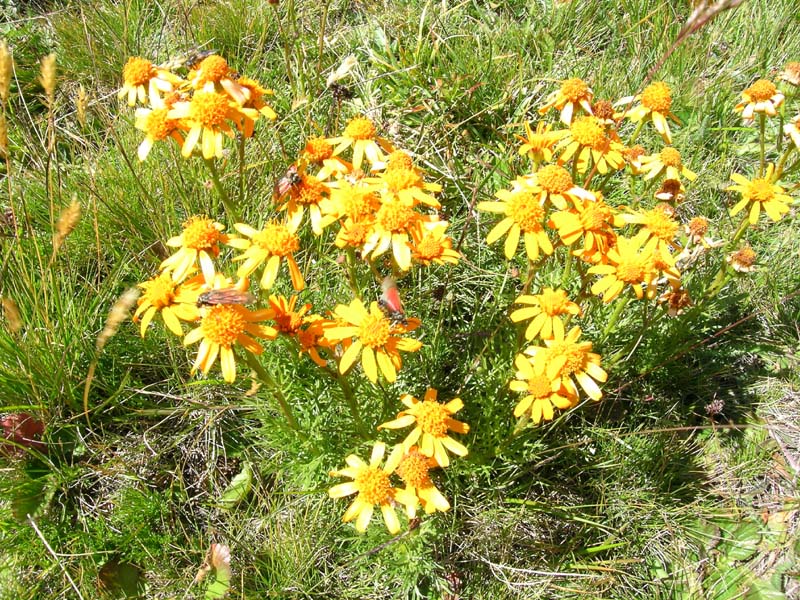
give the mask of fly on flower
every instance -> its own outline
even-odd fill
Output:
[[[232,288],[225,289],[216,289],[205,292],[199,295],[197,301],[198,306],[228,305],[235,304],[245,305],[257,301],[254,295],[246,291],[242,291]]]
[[[275,195],[280,198],[284,196],[297,186],[302,183],[302,179],[299,173],[296,165],[291,165],[282,178],[275,184]]]
[[[406,318],[402,302],[400,298],[397,286],[394,280],[390,275],[384,278],[381,286],[382,293],[378,301],[378,305],[387,317],[391,320],[393,325],[401,324],[406,326],[408,322]]]
[[[217,53],[216,50],[211,49],[207,50],[192,49],[188,51],[183,60],[183,66],[190,70],[194,68],[206,58]]]

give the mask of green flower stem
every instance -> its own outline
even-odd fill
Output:
[[[210,172],[213,184],[222,202],[228,217],[230,219],[235,223],[241,222],[241,220],[235,207],[231,201],[221,182],[213,159],[203,159]]]
[[[287,420],[288,425],[295,431],[300,431],[300,428],[287,401],[286,400],[278,384],[260,363],[255,356],[249,352],[245,352],[246,360],[248,365],[256,374],[259,380],[266,384],[271,390],[278,403],[281,410]]]
[[[345,399],[347,403],[358,432],[361,437],[368,439],[367,429],[361,417],[357,401],[354,394],[352,387],[346,377],[340,373],[337,368],[336,373],[336,378],[342,390]]]
[[[616,301],[615,306],[609,321],[604,329],[603,334],[604,339],[607,338],[611,331],[617,323],[624,309],[630,300],[630,293],[620,297]]]
[[[726,262],[723,262],[719,269],[706,294],[706,299],[712,299],[718,294],[728,281],[731,275]],[[749,211],[745,210],[745,215],[736,232],[727,247],[732,249],[739,241],[747,230],[749,225]]]
[[[573,254],[570,250],[571,247],[566,247],[568,248],[565,266],[562,275],[560,286],[561,288],[565,289],[571,275],[574,258]]]
[[[644,125],[645,119],[641,119],[638,123],[627,144],[628,147],[632,146],[638,138]]]
[[[784,173],[784,169],[783,168],[790,155],[794,152],[796,148],[793,144],[789,144],[783,154],[782,154],[776,167],[776,169],[773,175],[773,181],[778,181]],[[787,172],[791,171],[798,164],[797,160],[794,164],[787,169]]]
[[[763,177],[765,170],[765,134],[766,114],[762,112],[763,113],[759,113],[759,133],[760,155],[760,160],[759,177]]]
[[[346,266],[351,290],[358,299],[361,296],[358,278],[356,270],[356,262],[355,251],[352,247],[348,247],[346,251]]]

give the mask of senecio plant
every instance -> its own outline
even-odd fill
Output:
[[[240,359],[271,389],[290,427],[299,428],[288,401],[258,358],[267,343],[283,335],[295,346],[299,360],[313,360],[323,375],[338,381],[359,433],[367,436],[350,381],[360,369],[371,382],[395,383],[404,356],[418,351],[423,344],[413,336],[421,321],[404,313],[391,279],[384,279],[385,296],[367,304],[359,297],[359,277],[366,271],[381,281],[380,268],[388,262],[395,276],[434,264],[453,265],[461,259],[438,212],[440,185],[427,181],[409,153],[394,147],[365,115],[353,117],[339,136],[309,138],[276,188],[272,207],[257,224],[243,223],[219,179],[215,164],[227,143],[240,144],[260,132],[255,124],[278,117],[266,100],[272,93],[255,80],[234,74],[223,57],[210,54],[157,66],[142,58],[131,58],[124,68],[120,97],[136,108],[135,126],[145,135],[137,154],[144,161],[155,143],[176,143],[185,159],[203,158],[231,226],[199,214],[186,220],[182,232],[165,243],[174,250],[151,280],[138,284],[142,291],[134,316],[143,337],[156,316],[188,346],[200,343],[192,370],[207,375],[218,361],[225,381],[234,383]],[[495,194],[496,200],[479,202],[476,209],[500,216],[485,239],[489,245],[504,238],[504,257],[513,260],[522,240],[528,267],[522,291],[509,315],[528,344],[516,355],[510,389],[522,395],[513,411],[519,427],[553,420],[555,411],[576,408],[583,394],[596,402],[618,355],[605,365],[574,320],[589,321],[608,335],[632,300],[655,304],[648,321],[681,315],[694,300],[711,300],[735,273],[754,269],[756,255],[742,240],[764,211],[773,222],[788,214],[791,199],[781,182],[798,168],[800,114],[785,123],[781,132],[790,139],[777,164],[766,163],[767,121],[782,113],[785,97],[771,81],[759,80],[742,93],[743,101],[735,107],[746,124],[759,123],[760,157],[751,175],[733,174],[730,190],[740,196],[729,214],[745,216],[729,240],[711,238],[709,221],[698,215],[684,222],[681,205],[696,177],[672,142],[672,126],[680,124],[672,109],[672,91],[666,82],[650,83],[639,94],[616,101],[598,100],[584,80],[566,79],[538,110],[541,117],[557,112],[557,122],[526,123],[518,153],[530,160],[530,169]],[[392,448],[376,440],[368,462],[352,454],[332,476],[351,479],[330,488],[331,498],[356,495],[343,517],[364,532],[377,505],[391,534],[402,529],[395,507],[402,506],[408,519],[414,519],[420,506],[425,513],[449,510],[450,504],[431,478],[430,469],[449,467],[451,455],[465,457],[469,450],[451,434],[467,434],[470,426],[453,418],[464,405],[459,397],[440,403],[435,388],[428,388],[421,400],[406,392],[399,397],[405,408],[378,430],[413,429]],[[305,277],[294,256],[301,250],[300,228],[306,226],[345,253],[352,302],[313,312],[311,304],[269,293],[278,279],[287,273],[296,293],[305,289]],[[711,282],[690,279],[701,255],[719,251],[719,269]],[[636,143],[645,126],[652,126],[664,145],[649,150]],[[800,63],[790,63],[782,77],[796,88],[800,78]],[[223,245],[238,252],[227,265],[220,258]],[[251,277],[258,283],[258,294],[251,293]],[[610,200],[626,195],[625,205]]]

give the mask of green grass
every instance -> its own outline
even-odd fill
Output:
[[[11,198],[19,219],[19,238],[0,220],[0,294],[18,305],[23,328],[15,333],[9,313],[0,314],[0,416],[26,410],[44,422],[47,452],[0,459],[0,598],[203,598],[206,582],[192,583],[213,541],[231,546],[231,598],[645,598],[722,600],[749,588],[749,598],[798,598],[798,385],[800,312],[796,208],[777,224],[763,218],[745,237],[759,254],[759,270],[731,281],[719,295],[675,319],[659,318],[661,310],[632,301],[608,335],[603,335],[613,307],[591,303],[591,316],[578,321],[606,363],[618,354],[600,403],[588,401],[545,424],[518,429],[512,413],[517,395],[507,389],[520,339],[507,313],[524,286],[528,265],[520,253],[510,262],[484,240],[497,219],[474,208],[528,169],[515,137],[562,78],[583,77],[603,99],[638,93],[692,11],[686,2],[596,0],[555,7],[550,1],[366,2],[355,0],[195,3],[102,2],[17,4],[1,10],[0,33],[15,53],[15,77],[8,107],[9,162],[0,166],[0,219]],[[394,144],[411,152],[429,180],[442,184],[440,211],[465,258],[456,266],[417,269],[399,282],[408,314],[421,318],[421,352],[405,354],[397,383],[373,385],[356,369],[349,377],[368,431],[397,415],[400,395],[436,387],[442,399],[463,398],[469,455],[433,476],[452,506],[392,536],[376,516],[364,535],[341,521],[348,502],[326,496],[348,453],[368,457],[372,443],[360,436],[338,384],[282,339],[269,343],[261,360],[292,408],[301,432],[290,428],[267,384],[254,391],[245,366],[234,384],[223,383],[218,365],[204,378],[189,374],[196,351],[156,325],[145,336],[127,319],[99,353],[96,344],[111,307],[125,290],[153,276],[170,251],[164,244],[191,214],[207,213],[231,226],[201,159],[184,160],[173,145],[156,145],[145,163],[138,162],[133,112],[116,101],[122,66],[131,54],[163,62],[194,47],[217,49],[235,69],[273,89],[277,123],[259,124],[239,163],[235,147],[219,167],[222,184],[238,200],[243,221],[259,226],[272,213],[272,190],[310,135],[338,135],[350,117],[366,112]],[[723,14],[681,44],[653,77],[671,84],[674,110],[684,125],[673,129],[674,145],[698,177],[678,211],[681,222],[705,214],[715,238],[732,236],[742,216],[728,216],[736,195],[725,191],[733,171],[751,176],[758,161],[757,128],[743,127],[733,107],[756,77],[774,77],[788,60],[800,60],[800,21],[793,0],[753,0]],[[298,258],[309,288],[300,296],[320,314],[352,299],[345,266],[329,234],[321,240],[305,229]],[[352,53],[359,62],[345,83],[355,95],[338,105],[325,88],[325,77]],[[37,79],[39,58],[51,52],[58,55],[57,99],[50,115]],[[76,198],[83,215],[52,260],[52,238],[60,210]],[[716,274],[723,256],[718,251],[687,275],[687,286],[697,300]],[[611,204],[626,205],[645,188],[618,176],[606,197]],[[249,491],[230,505],[221,500],[246,465],[252,469]],[[535,287],[560,284],[564,267],[552,260],[533,279]],[[362,268],[360,290],[365,301],[377,298],[378,286]],[[85,124],[78,121],[75,104],[80,85],[90,97]],[[647,126],[638,140],[652,152],[664,144]],[[272,293],[292,293],[284,267]],[[797,199],[797,171],[781,182]],[[84,413],[85,380],[96,362],[88,393],[89,413]],[[710,416],[707,407],[716,399],[723,407]],[[390,431],[369,436],[395,442]]]

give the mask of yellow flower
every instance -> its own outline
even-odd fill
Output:
[[[654,259],[652,249],[648,246],[641,251],[642,246],[649,237],[648,231],[643,231],[632,238],[617,237],[616,245],[607,252],[608,264],[595,265],[589,268],[588,273],[604,275],[592,285],[591,290],[592,294],[601,294],[604,302],[608,303],[620,294],[626,285],[632,286],[637,298],[642,299],[645,290],[649,299],[655,295],[655,281],[658,273],[653,263]]]
[[[136,118],[135,123],[135,127],[140,130],[145,132],[145,138],[138,147],[137,154],[140,161],[145,160],[155,142],[163,140],[169,137],[176,141],[181,147],[184,143],[184,139],[180,132],[181,124],[180,120],[170,119],[167,116],[169,109],[165,105],[164,107],[151,109],[145,108],[138,108],[135,114]]]
[[[794,117],[787,123],[783,126],[783,131],[786,136],[790,137],[797,149],[800,149],[800,113]]]
[[[748,244],[739,250],[733,252],[726,257],[726,261],[738,272],[751,272],[756,270],[756,254]]]
[[[274,313],[273,319],[279,332],[292,336],[297,334],[304,323],[304,316],[313,306],[309,303],[302,305],[299,310],[294,311],[299,296],[293,296],[288,300],[282,296],[270,295],[269,299],[269,303]]]
[[[675,149],[671,147],[665,147],[660,153],[647,156],[642,156],[640,160],[642,165],[641,170],[645,174],[643,179],[647,180],[652,179],[661,175],[665,175],[667,180],[680,180],[681,175],[690,181],[696,180],[696,174],[684,166],[679,152]]]
[[[625,164],[623,153],[625,149],[623,145],[608,136],[602,123],[594,116],[584,116],[573,120],[568,134],[560,143],[558,148],[564,148],[558,159],[558,163],[562,165],[571,159],[577,160],[577,170],[582,173],[586,172],[592,162],[600,174],[605,174],[612,170],[618,170],[623,168]]]
[[[792,202],[792,198],[785,194],[781,186],[772,183],[774,164],[768,164],[766,175],[762,178],[756,178],[751,181],[738,174],[732,174],[730,178],[739,185],[728,186],[727,190],[738,191],[743,198],[730,210],[730,215],[734,216],[751,203],[749,215],[750,224],[757,224],[762,208],[773,221],[778,221],[790,210],[787,204]]]
[[[182,336],[183,332],[179,320],[194,321],[200,317],[197,303],[197,299],[202,290],[203,276],[197,276],[179,285],[172,278],[168,272],[164,272],[148,281],[137,285],[144,291],[137,301],[138,307],[133,316],[135,322],[141,317],[140,335],[144,337],[146,329],[156,313],[160,312],[165,324],[170,331],[178,336]]]
[[[416,212],[409,206],[398,200],[392,201],[382,201],[379,209],[375,214],[373,226],[363,247],[363,255],[375,259],[391,247],[394,260],[397,266],[403,271],[407,271],[411,265],[411,249],[409,245],[409,233],[419,222],[434,220]]]
[[[526,133],[526,137],[516,136],[519,140],[523,142],[519,149],[519,155],[526,155],[536,164],[540,164],[544,162],[550,162],[553,157],[553,148],[558,141],[566,133],[562,131],[551,132],[552,124],[547,124],[543,121],[539,121],[537,125],[535,134],[532,130],[528,122],[524,123]]]
[[[329,188],[318,179],[299,170],[297,174],[299,182],[291,187],[288,193],[286,202],[279,206],[278,210],[286,210],[288,219],[295,231],[300,225],[307,206],[309,214],[313,233],[321,236],[325,227],[335,221],[334,217],[329,215],[323,216],[320,207],[322,202],[329,192]]]
[[[573,120],[576,108],[581,108],[590,115],[592,114],[591,102],[593,97],[593,92],[585,82],[577,78],[561,81],[561,87],[557,92],[553,92],[546,100],[544,105],[538,109],[539,114],[544,114],[552,108],[555,108],[560,111],[560,119],[565,125],[570,125]]]
[[[528,185],[510,190],[499,190],[495,195],[501,200],[494,202],[480,202],[477,206],[478,210],[495,213],[504,214],[505,218],[495,225],[487,237],[487,243],[491,245],[507,233],[504,249],[505,257],[510,260],[516,253],[521,235],[524,235],[525,247],[528,258],[533,261],[538,260],[540,250],[548,255],[552,254],[553,246],[544,229],[543,222],[545,215],[545,209],[540,202],[541,188],[535,186]]]
[[[325,160],[330,159],[333,155],[333,151],[334,147],[326,138],[317,136],[309,138],[301,154],[301,159],[308,164],[322,165]]]
[[[518,418],[528,412],[532,421],[537,424],[543,420],[548,421],[553,419],[554,413],[554,407],[563,410],[576,406],[578,399],[577,394],[565,387],[560,376],[548,377],[546,370],[546,363],[542,361],[535,362],[523,354],[518,354],[515,359],[517,370],[515,375],[516,379],[510,382],[509,386],[512,391],[526,394],[517,404],[514,410],[514,416]]]
[[[565,290],[555,290],[546,286],[539,295],[522,295],[515,300],[515,304],[529,305],[528,307],[515,310],[510,315],[510,319],[515,323],[526,320],[532,319],[527,328],[525,334],[526,339],[531,340],[538,335],[543,339],[548,339],[554,336],[564,336],[564,325],[559,316],[568,314],[577,315],[581,313],[580,307],[569,299]]]
[[[349,247],[354,248],[362,248],[372,231],[374,223],[374,218],[368,216],[362,220],[354,220],[349,217],[342,223],[334,243],[336,247],[341,248]]]
[[[442,188],[439,184],[424,182],[422,175],[415,168],[397,167],[392,167],[390,162],[390,166],[377,177],[365,178],[366,182],[374,185],[381,195],[384,201],[397,201],[411,207],[421,203],[433,208],[440,208],[440,204],[436,198],[427,192],[440,192]]]
[[[363,179],[353,183],[344,177],[336,181],[327,183],[330,193],[329,198],[323,198],[320,202],[320,208],[324,215],[333,217],[335,219],[350,218],[354,221],[362,221],[369,217],[373,217],[381,206],[381,202],[376,193],[375,186],[367,183]]]
[[[349,121],[342,136],[328,139],[329,143],[335,145],[333,152],[334,157],[350,147],[353,147],[353,156],[352,165],[354,169],[360,169],[362,163],[365,156],[371,165],[385,161],[383,150],[390,153],[394,150],[389,142],[377,136],[375,127],[371,120],[363,116],[358,116]]]
[[[623,116],[629,118],[636,123],[644,120],[650,120],[666,144],[672,144],[670,127],[667,118],[680,125],[679,119],[671,111],[672,98],[670,86],[664,82],[655,82],[645,88],[641,94],[634,97],[626,97],[619,100],[615,105],[626,106],[637,100],[641,100],[641,104],[625,112]]]
[[[167,246],[180,248],[177,252],[162,262],[159,268],[163,271],[170,271],[174,282],[182,280],[190,270],[197,267],[198,262],[206,282],[211,282],[215,274],[213,259],[220,255],[219,243],[227,244],[232,240],[227,234],[223,234],[224,225],[202,216],[193,216],[183,224],[184,230],[181,235],[171,238],[166,242]]]
[[[573,377],[588,396],[597,402],[603,395],[597,383],[607,381],[607,374],[600,365],[601,360],[598,354],[592,352],[592,342],[577,342],[582,333],[580,327],[573,327],[566,336],[556,336],[550,340],[545,340],[546,347],[529,347],[523,352],[532,358],[532,364],[535,373],[540,373],[543,364],[544,371],[549,379],[561,378],[561,382],[571,395],[576,397],[578,393]]]
[[[277,114],[271,106],[264,101],[264,96],[269,95],[273,95],[273,91],[263,87],[255,80],[245,77],[241,77],[236,80],[236,84],[241,87],[246,99],[244,107],[255,109],[259,114],[272,121],[277,118]],[[238,128],[241,130],[244,137],[248,138],[253,135],[255,120],[245,115],[242,122],[238,124]]]
[[[784,102],[784,96],[771,81],[763,79],[759,79],[742,92],[742,102],[736,105],[733,111],[742,113],[742,118],[746,125],[754,122],[754,115],[757,113],[765,114],[771,117],[778,115],[776,109]]]
[[[212,93],[222,92],[226,94],[239,105],[243,106],[250,97],[251,90],[234,81],[235,75],[224,58],[218,55],[212,54],[201,61],[189,72],[188,77],[189,84],[194,90]]]
[[[641,158],[647,153],[644,147],[640,145],[635,145],[630,147],[624,147],[623,155],[628,165],[630,166],[632,174],[637,175],[641,174],[642,170],[642,165]]]
[[[449,463],[448,451],[459,456],[466,456],[468,452],[466,447],[449,436],[448,431],[464,434],[469,433],[469,426],[465,423],[456,420],[451,417],[464,406],[460,398],[455,398],[444,405],[437,402],[437,389],[427,388],[423,402],[408,394],[401,396],[400,401],[409,409],[399,412],[396,419],[382,424],[377,429],[400,429],[416,423],[416,426],[403,441],[402,446],[406,453],[419,441],[420,453],[433,458],[440,467],[447,467]]]
[[[647,239],[656,238],[658,247],[663,251],[668,253],[670,249],[680,249],[680,245],[675,238],[679,230],[679,223],[673,218],[674,210],[668,205],[660,204],[650,210],[644,210],[623,214],[622,219],[627,223],[634,223],[642,226],[640,231],[647,232]]]
[[[128,106],[134,106],[138,102],[145,105],[148,101],[158,101],[160,95],[172,92],[180,81],[178,77],[165,70],[155,67],[151,62],[139,57],[130,57],[123,69],[123,85],[118,94],[119,98],[127,97]]]
[[[583,247],[573,251],[573,255],[581,257],[585,261],[594,263],[603,262],[608,251],[614,244],[616,240],[616,234],[611,227],[620,227],[624,225],[622,218],[615,209],[604,202],[602,195],[598,194],[597,200],[583,200],[574,203],[575,208],[567,211],[560,211],[552,214],[548,223],[551,228],[556,228],[564,244],[571,245],[577,242],[582,235],[584,239]]]
[[[261,288],[270,289],[276,281],[282,258],[286,260],[294,289],[299,292],[305,288],[305,282],[292,253],[299,251],[300,242],[298,237],[295,233],[297,225],[290,223],[269,222],[260,231],[246,224],[238,223],[234,225],[235,229],[251,240],[241,238],[231,239],[230,245],[240,250],[244,250],[243,254],[234,258],[233,261],[244,261],[237,271],[237,276],[241,278],[247,277],[266,261],[266,265],[260,281]]]
[[[358,298],[347,305],[338,304],[333,313],[343,322],[326,329],[325,336],[328,341],[335,342],[352,339],[352,343],[343,354],[339,366],[339,371],[342,375],[347,372],[361,355],[361,363],[366,375],[374,383],[378,381],[378,368],[388,382],[393,383],[402,364],[399,352],[416,352],[423,346],[420,341],[396,335],[415,330],[420,324],[419,319],[409,318],[406,324],[393,324],[380,308],[377,302],[372,302],[368,310]]]
[[[190,157],[199,141],[201,145],[202,155],[204,159],[222,158],[223,154],[222,135],[233,137],[234,133],[227,121],[231,119],[238,127],[246,118],[256,119],[259,113],[254,109],[241,107],[227,95],[213,91],[196,91],[190,101],[177,101],[167,114],[167,118],[184,120],[188,131],[181,152],[184,157]]]
[[[318,315],[310,315],[304,319],[303,327],[296,334],[300,354],[307,353],[312,360],[319,366],[323,368],[327,366],[327,362],[319,353],[319,348],[323,348],[330,349],[331,345],[327,343],[324,337],[324,330],[331,322]]]
[[[252,336],[270,340],[275,339],[278,332],[270,326],[257,324],[257,322],[272,318],[274,312],[270,309],[252,311],[239,304],[221,304],[205,307],[200,326],[187,334],[184,340],[186,346],[201,341],[197,356],[192,369],[192,374],[199,369],[206,375],[219,356],[224,380],[230,383],[235,381],[236,369],[233,345],[237,343],[253,354],[261,354],[264,349]]]
[[[343,519],[344,523],[356,519],[355,529],[361,533],[366,530],[376,505],[380,507],[386,526],[390,533],[395,534],[400,530],[400,524],[393,505],[397,491],[392,485],[390,478],[401,457],[398,453],[389,458],[395,462],[387,461],[386,465],[379,467],[385,455],[386,445],[381,442],[376,442],[373,447],[369,464],[353,454],[347,456],[345,460],[347,467],[329,472],[331,476],[350,477],[353,481],[335,485],[328,492],[330,498],[340,498],[354,494],[358,494],[345,513]]]
[[[684,309],[692,305],[692,300],[687,290],[679,284],[672,284],[667,291],[658,298],[658,302],[666,304],[668,316],[673,317],[683,314]]]
[[[412,446],[405,452],[401,443],[394,447],[392,454],[399,453],[401,458],[394,472],[404,481],[406,488],[396,495],[396,501],[404,505],[409,518],[415,518],[417,506],[420,502],[427,515],[438,511],[444,512],[450,509],[450,504],[431,480],[429,470],[438,466],[434,459],[421,453],[417,446]],[[392,456],[388,462],[393,462]]]
[[[539,202],[542,206],[548,201],[555,207],[562,210],[567,208],[567,200],[576,203],[588,200],[595,200],[595,195],[591,192],[574,184],[570,172],[560,165],[546,165],[527,178],[528,185],[533,185],[539,188]]]
[[[452,239],[445,232],[449,223],[442,221],[419,223],[411,230],[411,251],[413,260],[426,266],[432,263],[441,264],[457,264],[462,254],[452,248]]]

